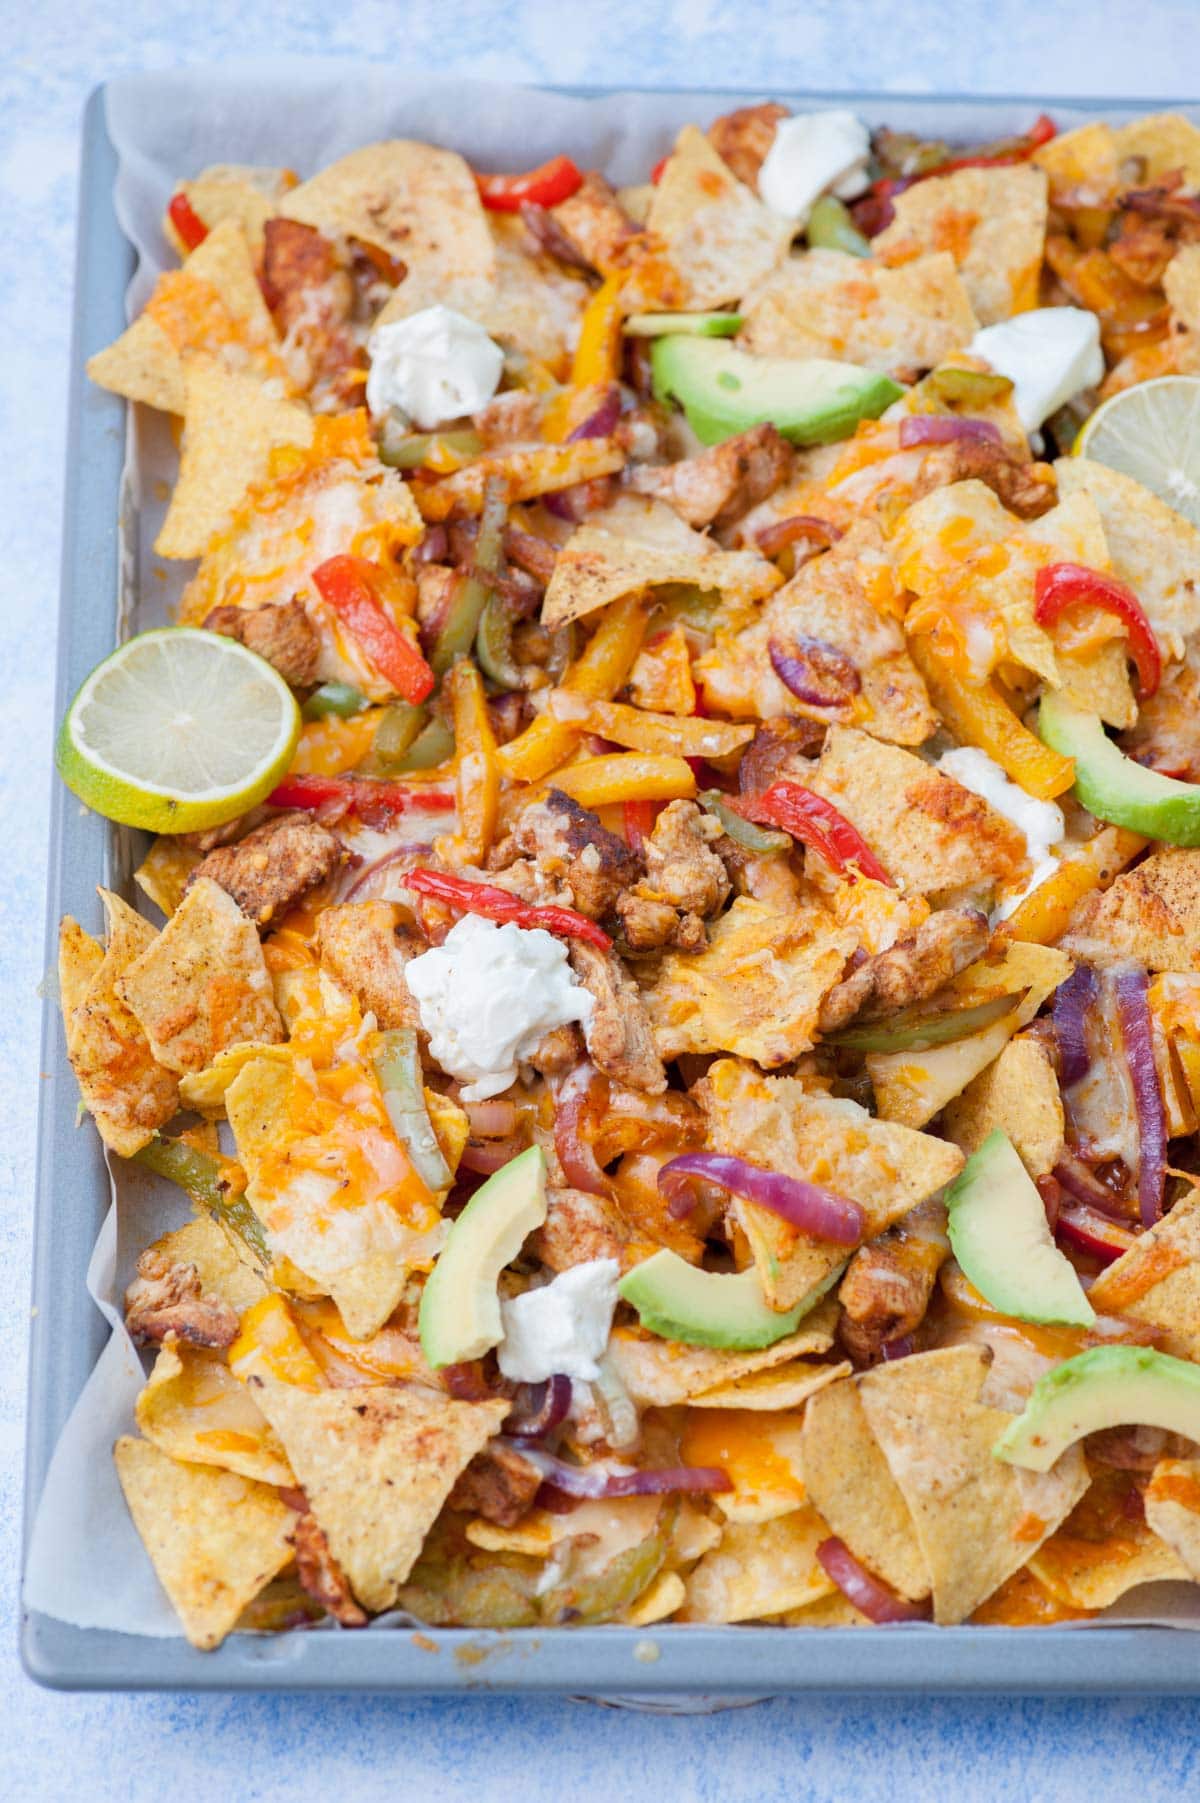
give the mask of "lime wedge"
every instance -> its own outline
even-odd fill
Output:
[[[1074,447],[1075,452],[1135,478],[1194,525],[1200,527],[1200,377],[1173,375],[1150,380],[1115,394],[1095,411],[1083,427]]]
[[[289,766],[300,731],[300,712],[289,687],[269,663],[234,640],[200,629],[168,628],[144,632],[124,644],[90,674],[76,695],[63,722],[56,746],[56,764],[65,783],[84,803],[107,818],[160,833],[183,833],[222,824],[263,800]]]

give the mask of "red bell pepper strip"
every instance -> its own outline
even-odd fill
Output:
[[[173,226],[188,251],[194,250],[208,236],[208,228],[195,212],[183,190],[174,195],[168,205],[167,212]]]
[[[725,797],[727,805],[759,825],[779,827],[815,851],[837,874],[853,877],[858,874],[895,888],[893,881],[856,828],[828,801],[798,783],[784,781],[775,783],[759,796]]]
[[[435,675],[416,645],[398,629],[376,598],[373,588],[373,577],[383,574],[370,561],[343,554],[329,559],[313,571],[313,583],[382,676],[403,699],[415,705],[425,700],[434,688]]]
[[[391,817],[412,812],[449,813],[456,807],[453,792],[420,785],[408,786],[395,782],[350,776],[329,776],[313,774],[297,774],[285,777],[267,797],[268,805],[278,808],[314,810],[338,805],[342,813],[354,814],[365,819]]]
[[[669,155],[660,159],[653,167],[650,174],[650,180],[651,184],[656,186],[660,183],[668,161],[669,161]]]
[[[623,804],[623,823],[626,842],[630,849],[639,855],[643,855],[645,841],[651,834],[662,804],[647,800],[626,800]]]
[[[524,204],[551,207],[573,195],[582,184],[583,174],[571,158],[561,155],[526,173],[488,175],[476,173],[476,180],[481,200],[486,209],[517,213]]]
[[[1139,697],[1144,700],[1156,693],[1161,680],[1162,660],[1159,646],[1144,610],[1131,589],[1111,576],[1077,564],[1064,562],[1047,565],[1038,570],[1035,579],[1035,620],[1044,627],[1052,626],[1066,610],[1077,604],[1089,604],[1116,616],[1127,631],[1130,655],[1137,669]]]
[[[420,866],[407,874],[404,880],[408,888],[465,912],[473,913],[498,922],[510,922],[527,929],[540,928],[563,937],[582,939],[602,950],[611,950],[612,940],[596,923],[574,910],[557,906],[535,906],[496,886],[475,882]]]

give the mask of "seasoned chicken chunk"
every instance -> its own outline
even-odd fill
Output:
[[[611,912],[621,891],[641,875],[641,864],[622,839],[606,829],[596,815],[559,791],[551,789],[544,800],[527,807],[514,825],[512,841],[516,849],[535,859],[543,874],[565,884],[571,892],[573,906],[590,918],[599,919]]]
[[[753,189],[757,188],[758,175],[774,140],[778,125],[789,116],[787,108],[775,103],[762,103],[740,108],[721,116],[710,125],[707,136],[717,153],[741,181]]]
[[[557,1273],[594,1259],[609,1258],[621,1260],[630,1235],[626,1224],[616,1204],[596,1195],[572,1188],[552,1189],[548,1192],[546,1221],[530,1239],[530,1249],[549,1269]]]
[[[458,1478],[447,1500],[447,1507],[473,1513],[502,1526],[514,1526],[531,1508],[542,1480],[542,1473],[514,1447],[491,1445],[475,1456]]]
[[[355,996],[364,1012],[373,1012],[380,1029],[420,1028],[419,1009],[405,982],[404,965],[423,948],[398,928],[398,907],[388,900],[341,904],[324,910],[316,923],[315,944],[321,965]]]
[[[137,1344],[163,1341],[172,1336],[196,1346],[221,1349],[231,1346],[239,1331],[238,1313],[220,1297],[204,1294],[197,1265],[189,1262],[173,1262],[153,1246],[138,1257],[137,1276],[125,1293],[126,1327]]]
[[[602,273],[615,264],[628,241],[638,235],[639,227],[620,204],[614,190],[602,174],[590,170],[575,194],[551,209],[551,217],[586,263]]]
[[[344,1573],[333,1556],[325,1535],[314,1515],[308,1510],[298,1516],[292,1535],[298,1578],[302,1588],[325,1608],[328,1613],[344,1627],[363,1627],[369,1619],[356,1602]]]
[[[301,601],[295,600],[248,609],[225,604],[214,608],[203,621],[206,629],[236,640],[268,661],[293,688],[308,688],[316,679],[320,640]]]
[[[596,1001],[592,1018],[585,1030],[588,1052],[599,1070],[636,1090],[658,1095],[667,1087],[666,1072],[655,1048],[651,1023],[637,986],[616,954],[602,951],[581,940],[572,940],[569,955],[573,970]]]
[[[354,282],[336,246],[313,227],[287,218],[269,218],[264,226],[263,289],[283,338],[283,355],[296,386],[306,391],[317,411],[362,404],[361,371],[366,367],[363,352],[350,328],[355,302]]]
[[[712,525],[719,529],[728,526],[780,487],[789,478],[795,458],[791,447],[771,423],[758,425],[688,459],[659,466],[642,465],[631,471],[630,486],[639,493],[651,495],[668,503],[689,525],[699,528]]]
[[[854,1020],[879,1021],[932,995],[985,952],[990,936],[986,917],[974,910],[946,910],[932,914],[913,934],[869,958],[824,996],[817,1024],[822,1034],[833,1034]]]
[[[838,1335],[852,1356],[862,1364],[880,1358],[883,1346],[914,1331],[923,1320],[940,1268],[950,1253],[945,1234],[945,1208],[932,1198],[911,1211],[901,1225],[861,1247],[853,1257],[840,1286],[839,1301],[843,1310]]]
[[[695,949],[707,942],[703,922],[723,905],[731,890],[724,863],[711,846],[723,833],[719,822],[690,801],[678,800],[669,804],[658,817],[645,849],[646,877],[618,898],[615,909],[622,922],[627,942],[633,949],[644,950],[670,944],[683,949]]]
[[[212,879],[234,899],[245,914],[260,926],[268,924],[329,875],[347,856],[339,839],[304,812],[297,811],[279,815],[260,826],[234,845],[220,847],[209,853],[188,877],[188,890],[203,876]]]
[[[1052,472],[1048,465],[1029,462],[1007,446],[977,438],[963,438],[935,448],[926,455],[913,494],[914,501],[934,489],[964,480],[979,479],[990,489],[1010,512],[1023,519],[1035,519],[1055,507],[1057,495]]]

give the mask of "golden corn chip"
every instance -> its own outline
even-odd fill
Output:
[[[1127,1315],[1162,1330],[1162,1349],[1177,1357],[1200,1361],[1200,1189],[1193,1188],[1165,1217],[1137,1238],[1129,1250],[1099,1274],[1088,1295],[1097,1311]]]
[[[679,1573],[672,1571],[661,1571],[622,1618],[630,1626],[644,1627],[671,1618],[686,1600],[686,1585]]]
[[[921,258],[894,269],[835,250],[818,249],[788,260],[747,292],[740,309],[745,322],[739,341],[746,349],[762,355],[792,358],[825,357],[891,373],[933,367],[968,344],[979,326],[966,289],[948,251]]]
[[[296,1481],[275,1434],[261,1414],[250,1392],[232,1373],[222,1357],[185,1345],[168,1343],[161,1348],[148,1383],[136,1401],[136,1420],[143,1437],[174,1459],[193,1464],[216,1466],[268,1484],[290,1486]]]
[[[1185,186],[1191,190],[1200,185],[1200,130],[1191,121],[1177,113],[1161,113],[1142,117],[1119,128],[1114,133],[1116,153],[1120,164],[1136,159],[1137,166],[1132,175],[1132,186],[1153,184],[1176,170],[1183,170]]]
[[[770,1078],[733,1059],[713,1063],[697,1092],[707,1115],[709,1143],[713,1148],[788,1175],[817,1182],[859,1203],[866,1215],[864,1239],[879,1234],[956,1175],[964,1160],[958,1149],[935,1138],[873,1117],[851,1100],[809,1095],[797,1078]],[[849,1256],[847,1249],[816,1241],[756,1204],[738,1200],[735,1205],[736,1218],[747,1235],[771,1307],[786,1311],[819,1285],[832,1281]]]
[[[1040,1040],[1019,1036],[1009,1041],[995,1062],[969,1083],[960,1096],[946,1106],[943,1122],[944,1134],[968,1156],[978,1149],[991,1132],[998,1128],[1007,1134],[1032,1178],[1048,1174],[1059,1160],[1065,1142],[1065,1121],[1057,1074],[1049,1053]]]
[[[1165,846],[1116,878],[1107,890],[1090,894],[1077,910],[1062,944],[1084,958],[1098,954],[1103,958],[1130,957],[1152,970],[1190,974],[1200,967],[1200,850]]]
[[[813,1507],[806,1505],[782,1517],[761,1523],[729,1523],[717,1548],[703,1557],[686,1579],[687,1597],[678,1619],[690,1622],[726,1623],[780,1616],[828,1595],[836,1588],[816,1559],[816,1549],[829,1534],[829,1527]]]
[[[565,370],[577,335],[579,319],[592,291],[580,274],[566,269],[546,254],[535,249],[522,221],[511,215],[489,213],[488,222],[493,238],[495,258],[494,279],[489,299],[476,316],[492,338],[515,347],[554,370]]]
[[[201,1214],[184,1226],[156,1240],[151,1248],[172,1264],[181,1263],[195,1265],[204,1292],[215,1295],[228,1304],[240,1316],[267,1295],[267,1286],[261,1274],[241,1249],[245,1245],[208,1214]]]
[[[213,358],[188,358],[185,370],[184,432],[179,476],[165,520],[155,542],[155,551],[164,558],[183,559],[203,556],[214,536],[231,524],[249,486],[267,477],[272,449],[284,445],[306,446],[312,439],[313,416],[298,403],[273,397],[254,376],[229,371]]]
[[[100,386],[129,400],[143,403],[162,411],[182,415],[185,404],[183,362],[171,339],[150,314],[142,313],[112,345],[94,355],[87,363],[88,376]]]
[[[247,1042],[271,1043],[283,1037],[257,930],[223,888],[203,876],[190,889],[164,929],[118,981],[121,998],[138,1019],[159,1062],[176,1072],[202,1071],[226,1048]]]
[[[1052,190],[1085,184],[1096,192],[1101,200],[1117,188],[1119,165],[1117,136],[1108,124],[1101,122],[1094,122],[1057,135],[1037,148],[1030,161],[1049,175]]]
[[[778,1620],[777,1625],[791,1627],[821,1629],[872,1626],[870,1619],[864,1615],[836,1588],[831,1593],[797,1609],[786,1611]]]
[[[156,839],[145,859],[134,873],[134,880],[151,901],[168,917],[178,908],[189,876],[201,860],[202,854],[175,837],[163,835]]]
[[[1025,163],[1008,166],[964,168],[914,184],[894,198],[894,220],[872,241],[872,255],[890,266],[905,264],[924,254],[950,251],[978,320],[985,326],[1036,306],[1047,221],[1047,178],[1044,172]]]
[[[313,1391],[260,1380],[252,1382],[254,1398],[277,1433],[312,1510],[361,1605],[375,1613],[392,1605],[457,1477],[500,1426],[510,1406],[505,1401],[460,1402],[417,1385]]]
[[[294,1054],[286,1044],[266,1044],[251,1041],[229,1047],[218,1054],[204,1070],[187,1072],[180,1080],[180,1100],[186,1106],[216,1121],[225,1117],[225,1094],[246,1065],[255,1061],[264,1061],[284,1065],[289,1064]]]
[[[797,1411],[764,1413],[733,1408],[688,1413],[680,1437],[680,1455],[686,1465],[724,1469],[734,1488],[712,1494],[715,1505],[730,1521],[761,1522],[784,1515],[803,1505],[806,1495],[801,1456],[802,1415]]]
[[[218,163],[178,186],[196,215],[209,231],[229,220],[237,223],[254,255],[261,253],[265,221],[275,214],[283,197],[295,185],[295,176],[283,169]],[[171,245],[184,260],[189,254],[189,249],[180,238],[168,213],[164,215],[163,229]]]
[[[1171,310],[1172,324],[1177,335],[1183,333],[1190,335],[1200,332],[1200,246],[1180,243],[1163,276],[1163,287]],[[1189,372],[1194,371],[1194,362],[1177,360],[1176,367]]]
[[[127,969],[154,936],[154,929],[114,894],[100,890],[109,924],[108,947],[103,949],[68,916],[60,931],[60,987],[67,1052],[84,1101],[106,1145],[122,1156],[132,1157],[179,1108],[176,1078],[156,1061],[144,1030],[122,1000],[117,987]]]
[[[1192,1578],[1200,1582],[1200,1460],[1164,1459],[1156,1465],[1144,1495],[1146,1523],[1177,1556]]]
[[[1137,1585],[1162,1580],[1187,1578],[1191,1573],[1172,1546],[1155,1532],[1147,1514],[1141,1518],[1136,1487],[1130,1473],[1096,1466],[1090,1488],[1056,1532],[1029,1560],[1030,1570],[1054,1597],[1074,1608],[1092,1610],[1105,1609]]]
[[[297,1515],[266,1485],[211,1466],[182,1463],[145,1441],[125,1436],[113,1448],[116,1467],[128,1507],[160,1582],[180,1617],[186,1636],[198,1649],[213,1649],[232,1630],[243,1610],[293,1557],[290,1537]]]
[[[814,1397],[805,1411],[802,1445],[803,1468],[810,1501],[853,1554],[867,1568],[904,1597],[915,1600],[930,1594],[930,1579],[909,1510],[865,1417],[856,1383],[842,1381]]]
[[[808,1355],[825,1353],[832,1347],[837,1308],[831,1303],[821,1303],[796,1332],[759,1351],[739,1352],[687,1345],[642,1335],[635,1330],[616,1327],[609,1342],[609,1357],[623,1386],[638,1405],[663,1407],[690,1400],[694,1396]]]
[[[851,1372],[850,1363],[813,1365],[798,1360],[720,1384],[710,1390],[688,1397],[689,1404],[696,1409],[725,1408],[767,1411],[798,1408],[819,1391]]]
[[[1086,492],[1097,505],[1114,574],[1134,590],[1147,615],[1166,658],[1183,656],[1185,640],[1200,628],[1200,593],[1194,576],[1200,561],[1200,531],[1130,475],[1083,457],[1064,457],[1055,464],[1055,471],[1061,496]],[[1200,286],[1200,253],[1197,249],[1197,273]]]

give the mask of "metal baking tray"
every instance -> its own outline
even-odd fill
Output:
[[[696,1626],[495,1631],[374,1629],[231,1636],[217,1652],[199,1653],[184,1641],[77,1628],[25,1610],[20,1637],[24,1669],[39,1683],[64,1689],[438,1693],[491,1692],[565,1693],[691,1707],[785,1693],[1190,1693],[1200,1690],[1200,1633],[1148,1627],[1113,1627],[1102,1630],[908,1627],[817,1630]],[[121,332],[134,255],[113,210],[116,156],[107,135],[103,86],[91,95],[84,116],[55,721],[88,671],[112,648],[120,582],[119,516],[126,440],[123,402],[87,382],[84,362]],[[84,1287],[90,1251],[109,1202],[109,1183],[96,1135],[75,1131],[77,1089],[65,1055],[56,1002],[47,996],[43,1019],[25,1516],[26,1540],[56,1440],[105,1340],[107,1328]],[[868,120],[986,139],[1020,128],[1043,107],[1075,123],[1087,117],[1126,118],[1174,103],[1013,97],[1001,100],[809,93],[781,96],[796,106],[821,102],[853,107]],[[52,802],[47,907],[47,967],[54,960],[58,920],[65,911],[96,924],[95,885],[127,875],[130,843],[57,784]],[[697,92],[695,117],[716,109],[708,94]]]

